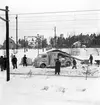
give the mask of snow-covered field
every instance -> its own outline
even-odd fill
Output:
[[[77,70],[73,69],[73,70],[69,67],[61,68],[61,72],[60,76],[56,75],[55,77],[54,73],[54,69],[46,68],[43,69],[39,68],[34,68],[33,66],[23,67],[20,64],[18,67],[18,69],[13,70],[12,67],[12,65],[10,69],[12,74],[11,73],[10,81],[8,82],[6,82],[6,71],[0,72],[0,105],[100,105],[100,79],[99,75],[100,67],[99,67],[95,65],[89,67],[89,70],[93,71],[91,72],[97,71],[96,73],[92,75],[88,75],[88,77],[86,80],[86,74],[82,73],[80,75],[80,71],[85,71],[82,65],[80,64],[78,64],[78,66]],[[87,59],[89,58],[89,54],[93,54],[94,58],[94,60],[96,59],[100,59],[100,56],[98,56],[98,51],[94,49],[81,49],[78,57],[82,59]],[[30,50],[24,54],[27,54],[26,55],[34,60],[34,59],[37,55],[38,50]],[[17,54],[16,55],[18,59],[18,64],[20,63],[22,56],[23,58],[24,53],[23,50],[19,50]],[[68,52],[69,51],[68,49],[64,49],[64,51]],[[5,52],[0,51],[0,54],[2,54]],[[40,53],[44,53],[41,49]],[[75,77],[75,73],[79,75]],[[12,52],[13,51],[10,51],[10,56]],[[16,72],[16,76],[15,74]]]

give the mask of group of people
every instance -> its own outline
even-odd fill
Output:
[[[17,59],[15,55],[13,55],[11,60],[13,68],[14,70],[16,68],[17,70]],[[27,58],[25,54],[24,57],[22,59],[22,64],[23,66],[27,66]]]
[[[55,61],[55,76],[56,74],[60,75],[60,71],[61,63],[58,57]],[[77,69],[76,63],[77,64],[76,60],[73,58],[73,63],[72,61],[73,64],[72,69],[75,69],[73,68]]]
[[[7,68],[6,64],[7,62],[6,63],[7,59],[4,55],[4,58],[2,55],[0,58],[0,63],[1,71],[8,69]],[[60,75],[60,71],[61,63],[58,57],[55,61],[55,76],[56,74]],[[17,57],[14,55],[12,55],[11,60],[13,68],[13,69],[17,69]],[[25,54],[24,57],[22,59],[22,64],[23,66],[27,66],[27,58]],[[75,69],[73,68],[77,69],[77,63],[75,59],[73,57],[72,65],[72,69]],[[93,63],[93,57],[91,53],[89,59],[91,66]]]
[[[61,63],[58,57],[55,62],[55,76],[56,74],[60,75],[60,71]],[[72,65],[72,69],[75,69],[73,68],[77,69],[77,63],[75,59],[76,58],[73,58]],[[93,63],[93,58],[92,54],[90,54],[89,61],[92,66]]]
[[[7,57],[5,56],[3,57],[2,55],[0,58],[0,65],[1,71],[8,69],[7,68]],[[13,68],[13,69],[17,69],[17,61],[18,61],[16,56],[14,55],[11,56],[11,60]],[[23,66],[27,66],[27,58],[25,54],[24,57],[22,59],[22,64]]]

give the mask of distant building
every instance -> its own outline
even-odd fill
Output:
[[[81,43],[80,41],[76,41],[78,42],[74,42],[72,45],[72,48],[86,48],[86,45]]]
[[[28,46],[32,47],[30,48],[35,48],[35,42],[34,44],[31,40],[28,44]]]
[[[13,39],[9,38],[9,49],[15,49],[16,47],[16,45]],[[6,49],[6,39],[3,44],[3,48]]]
[[[72,46],[72,48],[81,48],[81,42],[79,41],[75,42],[74,42]]]
[[[46,48],[47,51],[52,49],[52,46],[50,45],[49,44]]]
[[[0,48],[1,50],[2,46],[0,43]]]

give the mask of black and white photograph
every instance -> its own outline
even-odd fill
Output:
[[[0,105],[100,105],[100,0],[1,0],[0,5]]]

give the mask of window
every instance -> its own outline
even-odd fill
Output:
[[[48,56],[46,55],[42,55],[42,58],[46,58]]]

